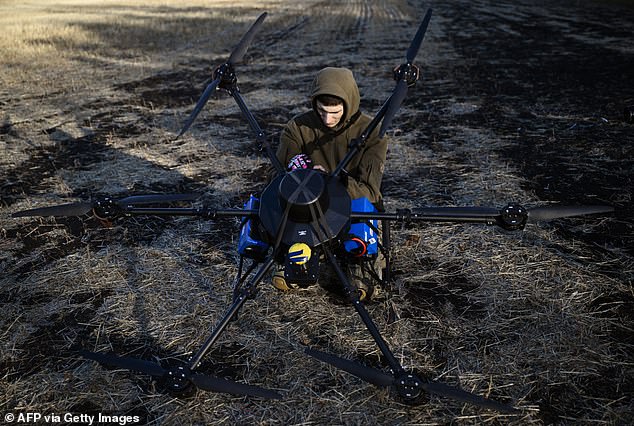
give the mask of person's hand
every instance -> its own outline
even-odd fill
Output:
[[[308,169],[313,168],[312,161],[308,155],[304,154],[298,154],[291,158],[291,159],[287,166],[287,170],[304,169]]]
[[[314,165],[313,168],[314,169],[322,172],[327,174],[328,172],[325,167],[324,167],[320,165]]]

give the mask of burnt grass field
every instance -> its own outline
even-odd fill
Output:
[[[32,43],[62,51],[54,64],[2,60],[3,76],[25,74],[0,86],[0,413],[135,415],[149,424],[634,424],[633,166],[634,162],[634,9],[631,4],[594,1],[454,1],[349,0],[343,1],[200,3],[85,3],[79,19],[71,6],[55,3],[40,8],[90,36],[85,41],[33,35]],[[307,95],[313,75],[325,65],[350,67],[358,80],[366,113],[375,113],[394,87],[390,70],[404,61],[407,47],[428,7],[435,11],[417,61],[423,75],[405,101],[392,126],[383,190],[387,210],[433,206],[503,206],[512,201],[531,207],[553,204],[613,206],[614,213],[534,223],[515,233],[481,225],[400,224],[393,227],[393,280],[382,299],[367,306],[377,326],[402,365],[427,377],[518,407],[518,414],[508,415],[432,395],[417,406],[402,405],[391,393],[306,356],[303,349],[313,347],[378,368],[388,368],[368,331],[346,300],[317,286],[295,293],[278,293],[267,277],[202,362],[201,372],[276,390],[285,397],[276,401],[200,391],[181,399],[168,394],[148,376],[101,366],[78,355],[80,349],[140,358],[174,365],[196,352],[231,302],[231,287],[237,268],[238,219],[202,220],[190,218],[127,217],[106,224],[89,215],[67,218],[12,218],[20,210],[86,200],[102,195],[121,197],[139,194],[193,192],[201,195],[194,205],[239,209],[251,194],[264,189],[269,164],[233,99],[222,93],[213,96],[188,133],[173,141],[218,64],[223,63],[244,32],[263,10],[270,13],[237,71],[242,96],[275,147],[284,122],[308,107]],[[91,21],[91,15],[117,15],[112,25]]]

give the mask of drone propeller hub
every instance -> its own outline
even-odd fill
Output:
[[[93,205],[93,211],[95,215],[98,219],[106,221],[112,219],[116,217],[120,209],[120,207],[115,200],[110,197],[105,197],[95,201]]]
[[[185,366],[177,366],[169,370],[168,370],[164,377],[164,383],[167,389],[171,392],[175,394],[183,394],[187,393],[192,386],[191,377],[191,371]]]
[[[501,210],[500,214],[499,225],[503,228],[507,230],[518,230],[523,229],[526,224],[528,217],[528,212],[525,208],[518,204],[510,204]]]
[[[394,385],[399,395],[405,402],[414,403],[418,401],[423,394],[423,385],[424,383],[420,378],[413,374],[409,373],[404,373],[395,379]]]
[[[234,70],[233,66],[229,63],[224,63],[216,68],[213,73],[213,80],[218,80],[219,82],[218,87],[222,89],[229,90],[237,87],[237,77]]]
[[[419,78],[420,74],[420,70],[417,66],[410,63],[402,64],[393,70],[393,74],[394,80],[398,81],[402,80],[406,82],[408,87],[413,86]]]

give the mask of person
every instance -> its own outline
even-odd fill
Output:
[[[371,117],[360,111],[360,93],[352,71],[346,68],[326,67],[319,71],[312,84],[310,97],[312,109],[293,118],[285,127],[280,137],[280,144],[275,154],[282,165],[286,165],[288,170],[310,167],[330,174],[346,155],[353,140],[359,137],[371,121]],[[344,182],[351,199],[365,197],[379,209],[382,209],[382,195],[380,189],[387,153],[387,139],[378,137],[378,128],[367,139],[365,145],[352,159],[343,172],[345,176]],[[284,281],[283,269],[278,269],[273,278],[273,286],[286,291],[290,285]],[[352,273],[351,282],[359,288],[364,286],[358,278],[358,274]]]

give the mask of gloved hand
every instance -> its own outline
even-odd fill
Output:
[[[292,157],[287,167],[288,170],[303,169],[307,169],[312,168],[312,161],[308,155],[304,154],[299,154]]]

